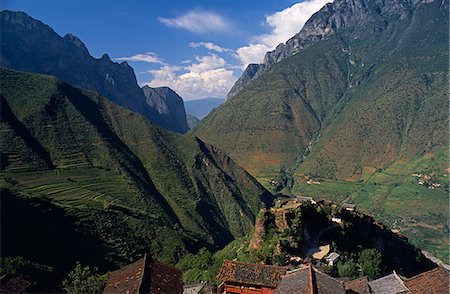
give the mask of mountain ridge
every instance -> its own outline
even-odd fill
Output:
[[[363,0],[352,1],[346,0],[337,0],[333,2],[325,4],[321,9],[310,17],[300,31],[284,43],[280,43],[275,49],[266,53],[262,64],[250,64],[227,95],[228,99],[232,97],[248,84],[253,78],[257,78],[261,73],[269,69],[275,64],[284,59],[298,53],[302,50],[324,39],[333,34],[338,30],[350,26],[360,26],[372,22],[376,22],[383,18],[395,17],[404,18],[420,0],[369,1]],[[376,29],[383,29],[382,27]]]
[[[96,258],[97,264],[108,263],[118,264],[131,260],[143,252],[149,252],[155,257],[174,264],[185,252],[198,250],[202,246],[209,248],[219,248],[251,231],[259,208],[269,205],[274,197],[220,150],[192,136],[173,133],[153,124],[141,115],[116,105],[95,92],[78,89],[54,77],[0,68],[1,82],[2,115],[0,125],[2,136],[0,143],[2,170],[0,174],[0,189],[21,203],[48,202],[53,208],[66,214],[80,234],[103,244]],[[28,244],[25,239],[28,233],[24,232],[5,241],[5,256],[30,256],[31,249],[13,244]],[[70,254],[56,263],[56,270],[67,271],[75,260],[92,260],[88,253],[81,253],[65,243]],[[54,262],[51,252],[45,250],[33,256],[45,265]],[[34,240],[39,249],[43,243],[52,241],[44,239]],[[73,246],[79,242],[73,239]]]
[[[1,30],[2,36],[0,65],[23,71],[54,75],[75,86],[97,91],[115,103],[142,114],[157,124],[167,129],[182,133],[187,131],[187,125],[185,117],[177,117],[174,122],[171,116],[168,117],[160,114],[156,109],[147,103],[143,90],[139,87],[133,70],[125,61],[121,63],[113,62],[107,54],[98,59],[92,57],[83,42],[77,37],[71,34],[67,34],[63,37],[59,36],[51,27],[38,20],[34,19],[23,12],[17,12],[4,10],[0,12]]]

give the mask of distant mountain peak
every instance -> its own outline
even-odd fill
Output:
[[[81,48],[85,49],[87,52],[87,49],[82,41],[76,36],[70,33],[69,33],[64,36],[65,39],[70,41],[78,47]]]
[[[385,27],[387,18],[395,16],[402,18],[409,14],[414,5],[423,0],[392,0],[388,1],[382,0],[336,0],[332,3],[327,3],[307,21],[300,31],[284,43],[280,43],[275,49],[266,53],[264,59],[263,63],[258,65],[250,64],[229,92],[226,98],[231,98],[247,85],[253,78],[257,78],[260,74],[282,60],[298,53],[302,50],[322,40],[328,36],[336,32],[337,29],[359,25],[363,25],[370,22],[378,22],[382,30]]]
[[[187,124],[184,111],[179,111],[180,115],[175,121],[171,119],[175,116],[160,115],[160,111],[147,104],[143,91],[138,85],[134,71],[126,62],[118,63],[113,61],[106,53],[99,59],[92,57],[84,44],[78,37],[68,33],[63,37],[57,34],[53,29],[23,12],[0,11],[2,41],[0,51],[1,58],[0,65],[22,71],[53,75],[75,86],[97,91],[115,103],[134,111],[142,114],[153,122],[167,129],[182,133],[187,132]]]

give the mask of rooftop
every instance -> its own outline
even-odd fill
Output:
[[[271,288],[276,288],[280,281],[280,276],[286,273],[287,269],[286,267],[274,266],[270,265],[254,264],[247,263],[243,262],[224,260],[222,266],[218,275],[217,274],[217,279],[226,282],[236,283],[248,285],[254,285]]]
[[[274,294],[291,293],[326,294],[344,294],[345,290],[343,284],[337,280],[322,272],[310,265],[309,266],[291,271],[281,276],[281,284],[275,289]]]
[[[448,271],[441,267],[436,268],[418,275],[404,281],[404,283],[409,290],[413,293],[449,293],[449,280],[450,276]]]
[[[171,266],[163,264],[156,260],[148,260],[146,254],[144,257],[133,263],[111,273],[104,289],[102,293],[125,293],[129,294],[140,293],[183,293],[182,278],[182,272]]]
[[[368,280],[367,276],[366,276],[353,280],[345,282],[345,285],[346,293],[353,294],[357,293],[360,294],[366,294],[370,293],[370,291],[368,285]]]
[[[141,286],[142,281],[146,262],[146,254],[143,258],[138,260],[133,263],[111,273],[108,279],[105,287],[102,293],[128,293],[132,294],[134,293],[138,293]]]
[[[383,294],[388,293],[392,294],[409,293],[409,291],[406,287],[401,278],[397,275],[395,271],[393,273],[387,276],[369,282],[369,286],[372,293],[375,294]]]

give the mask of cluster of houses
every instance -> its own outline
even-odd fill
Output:
[[[220,284],[216,286],[207,282],[200,282],[184,285],[182,279],[182,272],[174,267],[162,263],[156,260],[148,258],[145,254],[144,257],[110,274],[103,291],[104,294],[124,293],[129,294],[147,293],[158,294],[288,294],[294,293],[305,294],[423,294],[440,294],[449,293],[449,283],[450,275],[449,271],[440,266],[410,278],[402,277],[394,271],[392,274],[374,280],[364,277],[353,280],[334,278],[323,272],[312,264],[303,264],[297,268],[240,262],[233,260],[224,260],[217,277]],[[29,284],[25,284],[16,278],[2,277],[0,287],[0,293],[26,293],[26,289]],[[339,256],[330,256],[331,261]]]
[[[439,187],[442,185],[436,182],[435,181],[431,175],[424,174],[418,173],[413,173],[412,176],[418,178],[416,182],[420,185],[426,186],[430,189],[434,189]]]
[[[139,293],[196,294],[229,294],[270,294],[293,293],[318,294],[348,294],[352,293],[379,294],[428,293],[440,294],[449,292],[449,272],[440,266],[411,278],[402,277],[395,272],[387,276],[374,280],[364,277],[355,280],[337,279],[330,276],[310,264],[301,266],[293,269],[288,267],[248,263],[228,260],[224,260],[216,279],[221,283],[216,287],[206,282],[200,282],[187,285],[183,285],[181,271],[175,268],[161,263],[155,260],[150,260],[145,257],[112,273],[109,277],[103,293],[107,294],[116,293],[124,293],[135,294]]]

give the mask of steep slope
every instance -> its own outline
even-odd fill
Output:
[[[272,51],[266,53],[264,60],[262,64],[250,64],[235,84],[227,96],[229,99],[236,94],[249,83],[252,79],[257,77],[266,70],[270,69],[273,65],[286,58],[294,55],[306,48],[317,43],[331,35],[346,27],[357,26],[364,26],[376,22],[380,24],[385,20],[389,18],[403,18],[410,13],[412,8],[422,0],[397,0],[393,1],[373,0],[357,0],[355,1],[331,1],[309,19],[297,34],[285,42],[285,44],[281,43]]]
[[[225,99],[217,98],[204,98],[204,99],[185,101],[185,103],[186,113],[194,116],[201,120],[202,119],[208,115],[211,111],[220,105],[225,101]]]
[[[362,25],[344,27],[319,42],[304,49],[299,53],[275,64],[232,98],[205,119],[196,130],[197,134],[206,141],[222,148],[254,175],[263,176],[301,162],[303,156],[309,152],[310,142],[319,145],[314,148],[315,153],[323,150],[331,160],[324,158],[321,163],[308,163],[316,175],[345,179],[361,174],[361,167],[355,169],[349,162],[377,164],[376,158],[380,159],[380,166],[404,156],[412,156],[424,150],[426,146],[445,146],[446,136],[441,130],[446,124],[445,110],[447,105],[445,80],[448,72],[447,63],[448,20],[444,12],[447,2],[430,2],[415,5],[409,14],[402,14],[383,16],[374,13],[373,20]],[[319,147],[336,142],[326,150]],[[319,142],[315,142],[317,132],[321,134]],[[266,158],[265,162],[260,167],[260,158]],[[335,5],[352,1],[340,0]],[[429,113],[434,113],[433,119],[429,119]],[[424,128],[414,127],[419,125],[428,126]],[[435,130],[430,136],[429,130]]]
[[[14,213],[4,216],[9,218],[1,222],[7,226],[2,232],[2,256],[24,256],[55,267],[61,273],[69,269],[77,259],[109,269],[114,265],[132,260],[147,250],[154,256],[173,263],[186,252],[203,246],[214,248],[223,246],[235,238],[250,233],[259,208],[271,203],[272,195],[220,150],[192,136],[183,136],[163,130],[139,115],[116,105],[96,93],[77,89],[53,77],[1,69],[1,98],[2,112],[0,126],[1,135],[0,143],[2,170],[0,174],[0,186],[10,202],[16,203]],[[59,215],[63,214],[71,226],[60,230],[76,229],[77,233],[44,234],[41,239],[33,239],[33,246],[17,246],[17,244],[30,244],[26,236],[34,236],[42,230],[38,222],[29,220],[25,210],[36,210],[35,206],[47,207],[49,219],[53,212]],[[80,241],[50,240],[45,237],[68,238],[77,234],[101,244],[96,255],[91,255],[91,250],[81,253],[77,247]],[[31,221],[28,229],[17,235],[13,226],[17,214],[24,216],[23,222]],[[68,252],[62,259],[44,248],[46,243],[65,244],[66,248],[60,248],[57,252]],[[38,252],[33,248],[42,248]]]
[[[177,126],[179,132],[184,133],[188,131],[188,127],[186,118],[186,114],[184,104],[182,99],[176,92],[171,89],[167,87],[152,88],[148,86],[144,86],[142,89],[146,98],[146,101],[149,106],[157,110],[157,111],[163,120],[172,122],[172,124]]]
[[[340,50],[334,49],[343,47],[340,41],[335,39],[328,42],[319,44],[316,48],[305,49],[302,56],[296,55],[290,60],[282,61],[269,72],[263,74],[209,115],[194,130],[198,136],[206,141],[222,148],[227,152],[242,166],[252,174],[261,177],[272,176],[278,173],[280,169],[291,165],[306,148],[313,137],[320,128],[325,116],[342,96],[347,87],[347,73],[346,54]]]
[[[385,1],[386,5],[403,4],[401,13],[380,14],[377,8],[369,21],[362,24],[352,22],[304,48],[292,56],[282,59],[254,78],[250,83],[201,122],[195,130],[197,135],[205,141],[221,148],[265,185],[275,184],[279,189],[285,187],[292,192],[317,197],[328,197],[361,205],[364,209],[393,227],[400,228],[415,243],[446,260],[448,256],[448,78],[448,1],[426,1],[415,4],[407,1]],[[421,185],[411,174],[428,174],[439,186],[428,188]],[[333,5],[364,3],[363,7],[382,5],[381,1],[356,1],[338,0]],[[312,18],[323,17],[324,25],[335,16],[321,15],[322,10]],[[321,184],[313,185],[307,184],[307,178],[318,179]]]
[[[187,113],[186,117],[189,129],[193,129],[195,126],[199,124],[200,120],[196,117],[192,115],[188,114]]]
[[[146,98],[142,90],[137,84],[136,78],[132,68],[125,61],[119,64],[112,61],[106,53],[99,60],[92,57],[80,39],[70,34],[62,38],[48,26],[22,12],[1,11],[0,16],[2,41],[0,50],[1,54],[0,65],[18,70],[52,75],[56,76],[70,84],[82,88],[95,90],[114,102],[129,109],[144,115],[155,123],[167,129],[182,133],[187,131],[185,116],[180,115],[176,117],[179,112],[170,115],[162,114],[151,104],[146,103]]]

